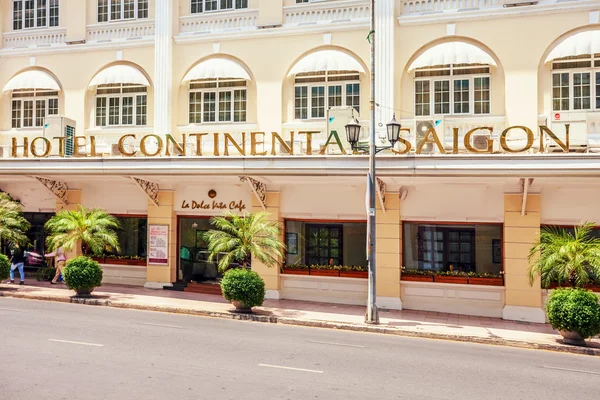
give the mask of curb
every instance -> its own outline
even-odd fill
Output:
[[[150,306],[103,299],[68,297],[61,297],[13,292],[0,292],[0,296],[23,299],[78,304],[94,306],[101,306],[124,309],[160,312],[226,319],[297,326],[311,327],[359,332],[383,334],[407,337],[444,340],[510,347],[526,349],[543,350],[557,352],[583,355],[600,356],[600,348],[566,346],[568,345],[525,342],[498,338],[488,338],[424,332],[419,332],[379,326],[311,320],[303,320],[286,317],[278,317],[256,314],[243,314],[230,311],[216,311],[198,310],[166,306]]]

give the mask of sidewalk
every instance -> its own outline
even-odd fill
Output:
[[[96,290],[92,299],[81,299],[73,297],[74,292],[68,290],[62,285],[51,285],[46,282],[28,282],[25,286],[0,284],[0,296],[38,300],[65,302],[176,313],[266,322],[380,333],[408,336],[452,340],[548,350],[581,354],[600,355],[600,339],[589,340],[587,348],[562,345],[560,336],[549,325],[509,321],[499,319],[432,312],[407,310],[399,311],[390,311],[380,310],[380,326],[364,325],[365,307],[316,303],[288,300],[266,300],[264,306],[255,309],[256,313],[251,315],[232,313],[233,307],[220,296],[159,290],[151,290],[137,287],[106,285]]]

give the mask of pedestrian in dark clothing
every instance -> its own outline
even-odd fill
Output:
[[[24,263],[25,261],[24,254],[18,243],[15,243],[11,251],[11,261],[10,280],[9,284],[14,284],[15,269],[18,269],[20,277],[20,285],[24,285],[25,278],[24,273]]]

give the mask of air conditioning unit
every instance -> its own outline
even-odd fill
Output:
[[[549,120],[549,127],[560,140],[565,141],[566,137],[566,125],[569,124],[569,133],[570,151],[576,152],[579,151],[585,151],[588,146],[588,119],[593,118],[593,114],[584,112],[553,112]],[[552,140],[550,141],[548,151],[562,151],[558,145]]]
[[[478,150],[479,151],[486,151],[488,148],[488,143],[491,139],[491,134],[479,133],[471,135],[471,143],[474,149]]]
[[[43,136],[49,139],[56,137],[66,137],[64,144],[64,156],[72,156],[74,152],[74,138],[76,134],[76,123],[75,121],[60,115],[50,115],[45,118],[45,123],[43,131]],[[52,151],[52,155],[58,155],[58,151],[56,149]],[[85,146],[81,146],[80,152],[85,152]]]
[[[415,138],[415,153],[427,136],[428,132],[433,129],[437,132],[438,138],[440,137],[440,133],[436,127],[435,122],[431,120],[416,121]],[[434,143],[429,142],[424,145],[421,151],[421,154],[431,154],[435,152],[435,147]]]

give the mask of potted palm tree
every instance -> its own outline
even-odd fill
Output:
[[[229,211],[222,216],[212,217],[211,222],[215,229],[210,230],[204,234],[204,238],[208,245],[208,263],[218,257],[218,268],[221,273],[229,269],[232,265],[237,264],[245,269],[250,267],[253,259],[269,267],[273,267],[277,265],[282,257],[285,246],[280,237],[281,228],[279,223],[269,219],[269,214],[265,212],[237,214]],[[226,288],[221,281],[223,293],[228,292],[226,299],[232,301],[237,311],[248,312],[248,307],[262,305],[255,301],[247,305],[243,302],[250,297],[242,295],[245,290],[252,291],[254,300],[261,297],[255,295],[256,290],[260,291],[260,287],[247,285],[249,274],[235,273],[228,276]],[[237,283],[243,290],[228,290]],[[255,281],[254,276],[250,278]]]
[[[116,218],[102,210],[96,209],[87,209],[80,205],[77,210],[62,210],[45,223],[45,229],[49,232],[49,236],[47,240],[48,247],[52,249],[62,247],[68,250],[72,250],[79,242],[80,244],[82,253],[87,256],[93,254],[101,254],[106,251],[120,251],[119,241],[116,231],[120,227],[119,222]]]
[[[585,344],[584,340],[600,332],[600,323],[583,317],[597,315],[600,319],[600,307],[597,296],[589,296],[582,294],[580,289],[589,284],[594,277],[600,276],[600,239],[596,238],[591,235],[594,224],[587,223],[574,229],[574,233],[558,227],[546,227],[542,228],[539,241],[530,249],[529,259],[530,265],[529,271],[530,285],[539,276],[541,280],[541,288],[548,289],[555,285],[559,287],[567,286],[567,289],[553,291],[550,295],[546,309],[548,318],[554,329],[558,329],[561,334],[565,339],[565,343],[576,344]]]
[[[12,243],[17,243],[24,245],[28,243],[28,239],[25,233],[30,229],[30,224],[23,215],[23,207],[19,202],[14,200],[9,194],[0,191],[0,236],[2,239]]]

